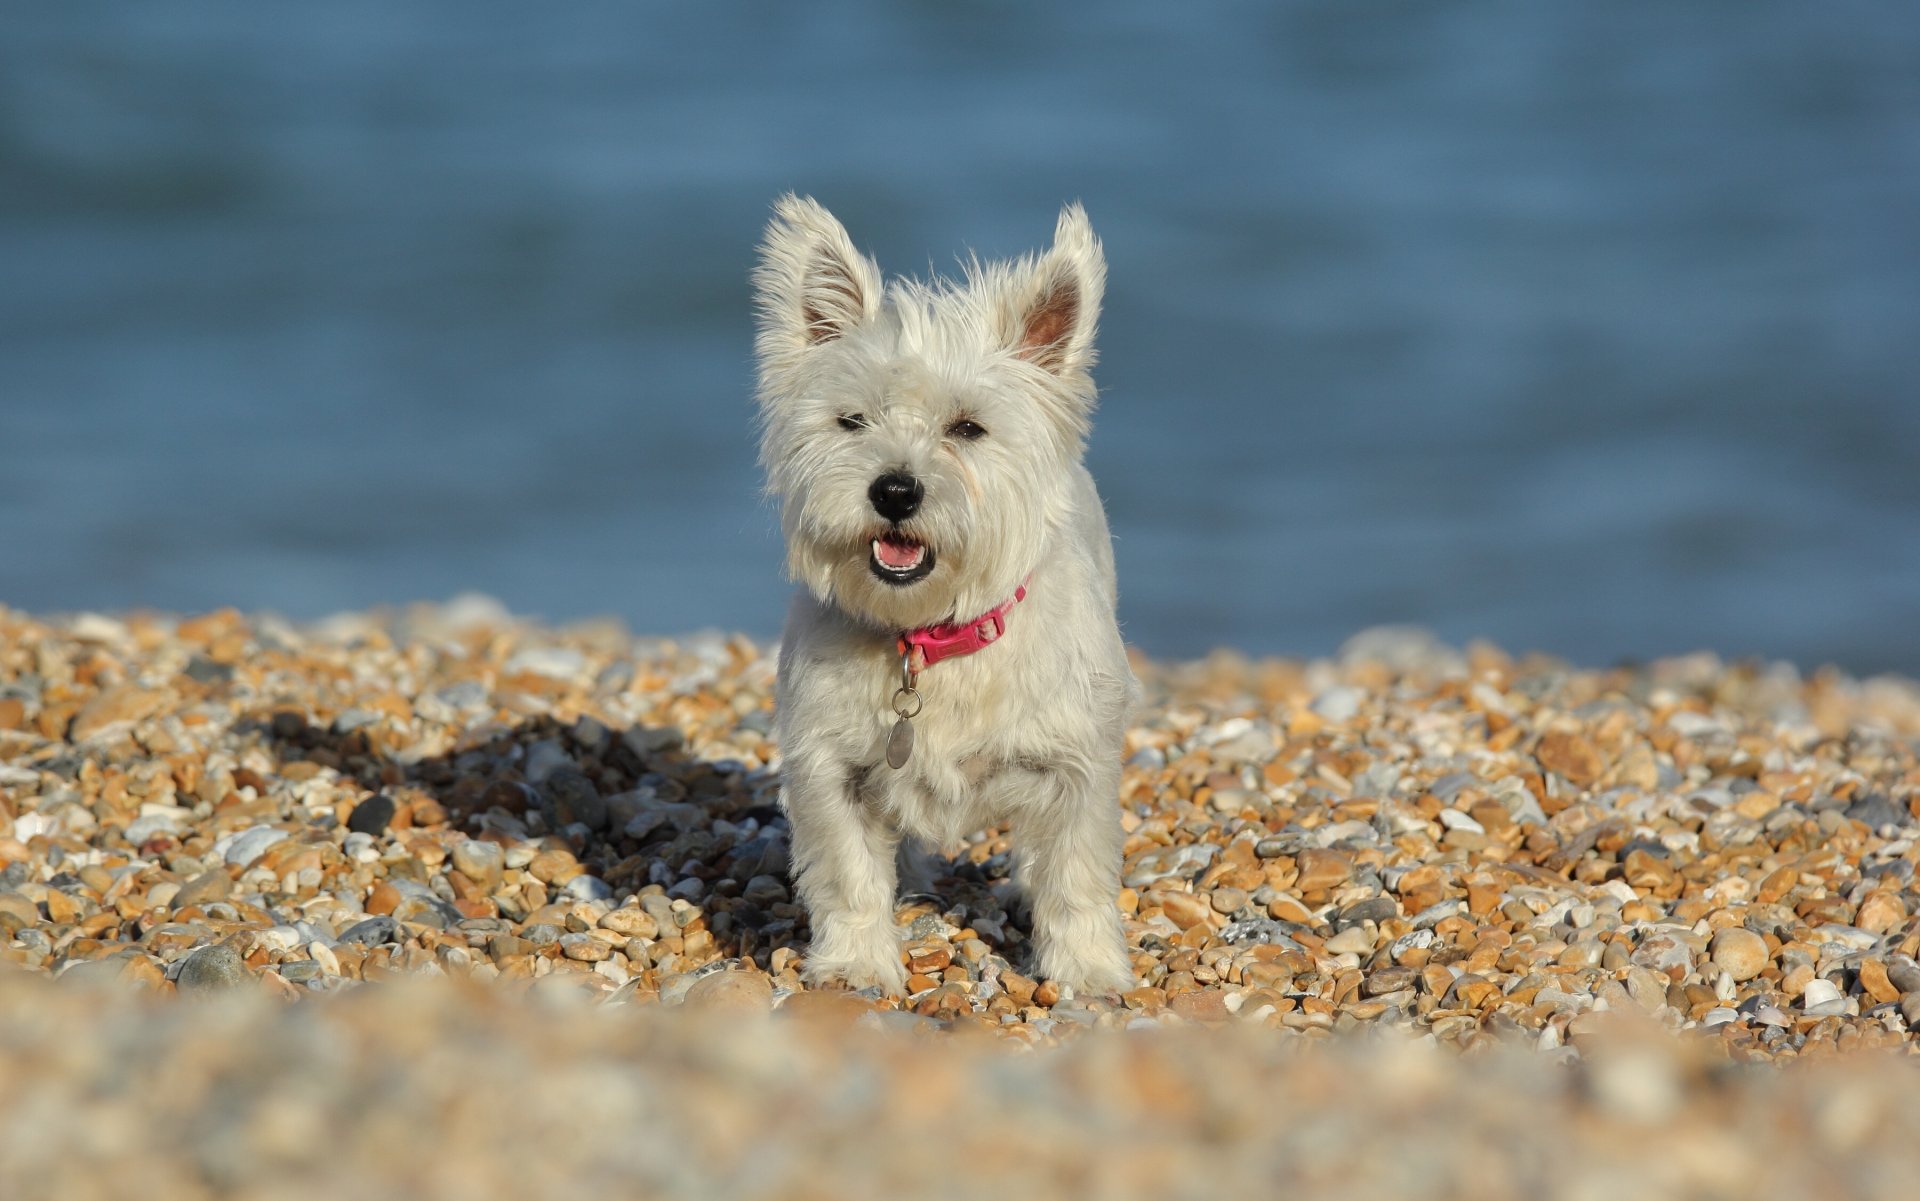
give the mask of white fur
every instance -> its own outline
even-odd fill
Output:
[[[893,918],[896,850],[904,836],[947,846],[969,831],[1010,819],[1019,853],[1019,878],[1031,899],[1039,974],[1083,990],[1118,991],[1133,982],[1116,906],[1122,837],[1117,802],[1123,732],[1133,684],[1115,617],[1115,572],[1104,510],[1081,457],[1094,401],[1094,334],[1105,276],[1102,252],[1079,205],[1063,210],[1049,252],[1008,264],[969,264],[962,281],[896,281],[882,293],[881,275],[824,207],[791,195],[778,202],[756,270],[761,453],[771,492],[780,498],[790,574],[799,582],[780,651],[776,712],[799,890],[813,920],[807,979],[902,990],[905,979]],[[940,661],[920,675],[915,750],[901,771],[883,761],[901,669],[894,638],[903,629],[975,617],[1005,601],[1030,574],[1029,595],[1007,616],[1005,637],[973,654]],[[867,499],[873,480],[892,471],[907,471],[924,485],[922,507],[900,527],[935,551],[933,574],[905,587],[877,579],[869,568],[870,541],[888,528]],[[947,432],[963,416],[987,429],[972,442]],[[839,418],[858,414],[868,427],[849,432]]]

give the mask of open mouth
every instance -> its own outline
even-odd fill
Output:
[[[926,577],[933,569],[935,556],[933,550],[897,531],[891,531],[873,540],[871,544],[869,566],[875,576],[888,584],[897,585],[911,584]]]

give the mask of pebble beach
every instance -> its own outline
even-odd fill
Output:
[[[949,1158],[989,1164],[1036,1195],[1195,1196],[1282,1180],[1379,1196],[1738,1196],[1756,1189],[1903,1196],[1919,1165],[1920,685],[1701,655],[1602,670],[1389,628],[1360,633],[1332,660],[1135,662],[1146,696],[1126,739],[1124,916],[1140,987],[1119,996],[1080,996],[1033,975],[1005,830],[980,831],[936,862],[932,891],[901,898],[907,997],[802,988],[807,918],[792,896],[771,721],[773,649],[736,636],[636,637],[611,622],[548,628],[474,598],[302,624],[236,613],[41,617],[0,608],[0,1171],[18,1197],[335,1196],[357,1166],[364,1196],[551,1195],[569,1181],[642,1196],[974,1195]],[[1489,1151],[1544,1137],[1560,1150],[1487,1162]]]

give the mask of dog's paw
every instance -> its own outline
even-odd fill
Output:
[[[801,973],[804,982],[813,987],[828,987],[839,985],[855,990],[877,987],[888,996],[905,996],[906,972],[897,955],[891,961],[873,957],[858,960],[809,958]]]
[[[1079,954],[1055,952],[1041,954],[1034,965],[1038,977],[1071,987],[1076,995],[1114,998],[1139,986],[1139,982],[1123,954]]]

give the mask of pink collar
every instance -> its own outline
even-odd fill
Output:
[[[908,656],[909,671],[914,674],[944,659],[971,654],[1000,639],[1005,634],[1005,617],[1024,598],[1031,580],[1030,575],[1016,590],[1012,598],[965,624],[940,624],[908,630],[898,636],[897,645],[901,655]]]

